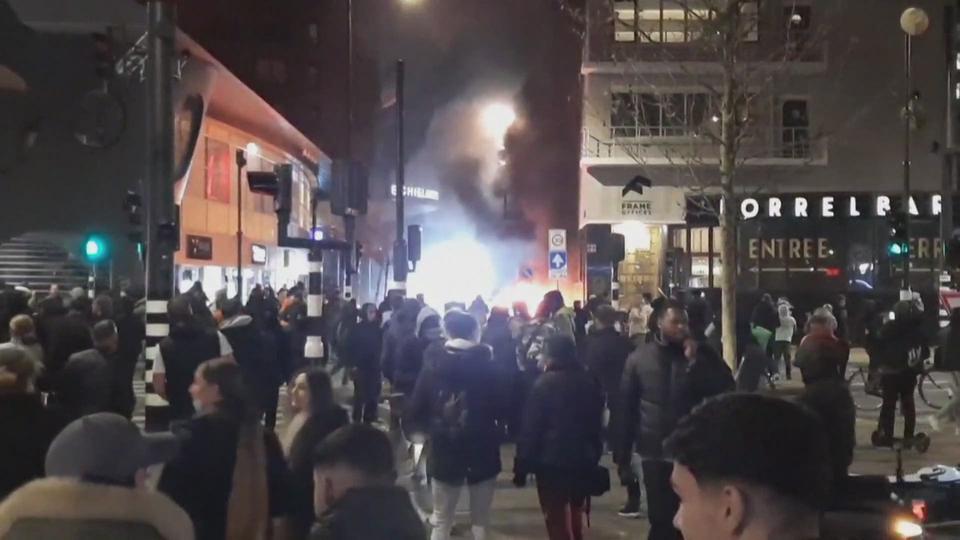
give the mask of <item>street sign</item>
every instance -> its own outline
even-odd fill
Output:
[[[553,279],[567,277],[568,261],[568,256],[566,251],[549,251],[549,257],[550,277]]]
[[[566,236],[566,230],[562,229],[550,229],[548,232],[548,258],[549,274],[551,279],[567,278],[568,270],[568,260]]]

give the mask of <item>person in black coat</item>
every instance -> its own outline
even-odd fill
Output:
[[[577,359],[576,344],[569,337],[557,335],[546,339],[545,348],[547,362],[546,371],[537,381],[525,405],[523,427],[518,441],[514,484],[520,487],[524,486],[529,473],[535,474],[541,509],[545,517],[548,536],[551,540],[564,540],[582,538],[583,513],[597,467],[603,452],[602,429],[604,399],[600,385],[595,378],[586,371]]]
[[[124,296],[119,299],[115,320],[119,339],[115,368],[115,383],[112,410],[117,413],[129,419],[131,418],[136,404],[136,399],[133,387],[133,380],[145,337],[145,324],[142,317],[137,317],[134,312],[135,300],[128,296]]]
[[[362,424],[354,424],[339,429],[327,437],[315,450],[313,475],[318,479],[314,509],[317,516],[317,524],[311,534],[310,540],[424,540],[427,536],[424,524],[414,507],[408,492],[396,484],[397,477],[393,449],[387,435],[374,427]]]
[[[278,374],[274,369],[277,364],[269,359],[276,352],[267,348],[268,343],[263,334],[256,325],[252,316],[243,313],[241,303],[237,297],[223,302],[219,308],[224,318],[220,325],[220,331],[227,339],[233,352],[234,357],[245,377],[245,383],[261,411],[275,410],[275,405],[270,404],[271,400],[275,403],[277,398],[272,389],[279,386]],[[275,412],[272,420],[275,424]]]
[[[85,315],[79,310],[72,310],[68,312],[63,305],[62,299],[57,297],[45,299],[41,306],[40,328],[42,332],[41,337],[45,354],[45,369],[39,383],[42,390],[50,390],[54,382],[72,354],[92,348],[93,344],[89,332],[89,322]]]
[[[153,365],[152,381],[155,392],[169,402],[169,416],[172,421],[189,419],[196,412],[188,391],[193,381],[196,370],[205,361],[231,354],[232,350],[225,337],[216,330],[195,317],[191,303],[192,299],[187,295],[180,295],[170,300],[167,305],[167,313],[171,332],[159,343],[159,354]]]
[[[289,497],[288,474],[281,447],[275,433],[261,428],[258,408],[244,386],[244,378],[237,364],[226,357],[201,363],[190,390],[191,396],[200,408],[197,415],[186,422],[175,424],[173,432],[182,442],[177,456],[165,465],[157,489],[164,493],[188,513],[194,525],[197,540],[225,540],[239,537],[242,530],[245,538],[265,538],[269,527],[269,520],[283,518],[289,514]]]
[[[658,316],[658,333],[654,340],[637,349],[628,359],[621,386],[622,412],[621,435],[616,438],[618,447],[613,454],[622,478],[632,477],[631,460],[635,445],[640,455],[649,508],[650,531],[649,540],[672,540],[681,538],[672,524],[679,502],[670,484],[672,464],[664,453],[663,443],[680,420],[706,398],[734,389],[734,381],[730,370],[711,347],[701,346],[690,336],[684,306],[674,301],[667,301]]]
[[[751,316],[751,323],[756,326],[761,326],[773,333],[779,325],[779,316],[776,307],[770,294],[764,293],[756,306],[755,306]]]
[[[483,333],[481,342],[492,348],[493,362],[499,372],[503,388],[511,389],[518,388],[521,383],[519,369],[517,361],[517,343],[512,334],[510,327],[510,314],[506,308],[496,307],[492,310]],[[520,399],[514,398],[509,401],[505,420],[508,437],[515,437],[520,427],[521,420]]]
[[[374,423],[378,418],[378,408],[382,385],[379,359],[381,355],[382,334],[379,315],[375,305],[370,302],[362,306],[360,322],[351,328],[347,334],[343,360],[352,372],[354,383],[353,409],[352,418],[354,422]]]
[[[295,377],[292,392],[292,406],[299,411],[291,421],[284,442],[290,473],[290,515],[291,521],[290,538],[294,540],[306,539],[314,520],[313,451],[331,433],[349,423],[346,411],[335,403],[330,375],[321,369],[313,368],[300,373]]]
[[[894,307],[894,319],[885,323],[880,332],[880,352],[879,371],[881,376],[882,402],[877,431],[874,438],[874,443],[880,446],[889,446],[893,443],[896,406],[899,401],[904,420],[903,440],[910,441],[915,436],[916,413],[914,396],[918,381],[918,376],[923,369],[924,360],[930,356],[929,344],[923,330],[922,313],[916,305],[908,301],[900,301]]]
[[[474,317],[459,311],[447,313],[444,322],[449,340],[442,345],[434,344],[427,350],[425,361],[407,410],[406,426],[411,432],[428,434],[428,473],[433,478],[434,514],[437,522],[434,538],[448,538],[453,525],[457,501],[464,483],[469,487],[474,537],[485,537],[488,526],[496,479],[501,469],[497,421],[503,417],[503,393],[489,347],[479,343],[479,325]]]
[[[43,405],[34,385],[37,374],[37,364],[20,348],[5,348],[0,351],[0,433],[4,434],[0,439],[0,501],[21,486],[34,479],[43,478],[45,456],[52,441],[66,422]]]
[[[621,402],[620,397],[620,386],[627,358],[634,349],[633,341],[617,332],[615,325],[618,315],[617,311],[610,305],[600,305],[595,311],[594,325],[585,342],[584,357],[587,369],[599,380],[603,394],[605,406],[609,413],[609,420],[607,428],[607,442],[610,448],[616,447],[613,437],[622,431],[619,427]],[[628,501],[619,514],[625,517],[635,517],[639,516],[641,492],[638,478],[627,478],[625,484],[628,494]]]

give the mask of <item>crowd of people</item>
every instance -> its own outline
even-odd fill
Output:
[[[388,297],[381,305],[353,303],[331,294],[324,308],[325,363],[310,367],[303,358],[306,312],[302,285],[278,291],[256,286],[245,303],[220,293],[211,304],[199,284],[167,303],[170,331],[153,360],[151,386],[169,403],[170,431],[143,436],[131,419],[136,401],[131,387],[145,333],[136,295],[51,294],[38,303],[15,291],[1,298],[10,339],[0,347],[0,429],[23,436],[0,441],[0,538],[53,538],[59,529],[116,538],[291,539],[427,538],[450,539],[463,490],[468,491],[471,532],[475,539],[488,538],[503,443],[516,443],[512,483],[523,489],[534,478],[548,539],[581,540],[591,512],[590,498],[611,491],[611,471],[625,489],[622,517],[639,518],[645,497],[650,539],[765,538],[816,539],[816,514],[844,484],[852,458],[854,407],[844,380],[849,350],[843,304],[810,313],[794,361],[807,388],[795,403],[756,394],[763,378],[791,377],[790,358],[799,326],[788,301],[763,297],[743,330],[735,371],[721,357],[719,324],[703,296],[646,297],[624,313],[598,298],[568,307],[559,291],[548,292],[532,316],[523,305],[489,308],[482,300],[437,311],[419,298]],[[876,353],[884,403],[880,430],[892,437],[892,403],[901,400],[906,415],[913,400],[908,371],[924,356],[915,303],[904,302],[867,338],[872,357]],[[404,449],[425,443],[423,475],[430,485],[430,505],[421,509],[398,484],[397,440]],[[118,502],[110,508],[81,504],[61,515],[49,506],[70,496]],[[335,378],[353,381],[352,408],[337,403]],[[278,431],[278,392],[285,383],[290,402]],[[606,453],[613,455],[614,472],[600,465]]]

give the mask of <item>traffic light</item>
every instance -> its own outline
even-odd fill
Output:
[[[887,247],[887,251],[891,258],[896,258],[905,257],[909,251],[909,239],[907,234],[906,219],[906,213],[899,211],[891,214],[888,221],[889,233]]]
[[[83,246],[83,251],[85,259],[90,263],[97,263],[106,259],[109,255],[109,243],[105,236],[98,234],[90,234],[85,238]]]
[[[333,162],[331,171],[332,181],[329,195],[331,206],[331,212],[335,215],[341,216],[352,215],[366,215],[368,206],[368,173],[363,164],[358,162],[339,159]]]
[[[269,196],[274,198],[274,209],[279,214],[286,214],[288,220],[292,207],[292,167],[287,164],[277,166],[273,172],[248,171],[247,176],[250,192]]]
[[[114,59],[111,40],[107,34],[101,33],[93,33],[92,36],[94,43],[95,71],[97,75],[100,79],[108,79],[112,77],[114,73]]]

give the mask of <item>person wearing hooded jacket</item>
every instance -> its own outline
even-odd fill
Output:
[[[410,431],[428,435],[428,472],[433,479],[432,485],[435,528],[431,540],[449,540],[460,492],[465,484],[470,491],[471,515],[474,539],[486,539],[496,478],[501,470],[497,421],[502,418],[504,400],[490,347],[479,343],[479,326],[473,316],[455,310],[446,315],[444,322],[448,339],[443,345],[435,344],[428,348],[424,364],[408,407],[405,424]]]
[[[526,404],[522,430],[518,442],[514,483],[519,487],[525,486],[527,474],[535,473],[540,504],[546,521],[548,536],[551,540],[583,539],[583,516],[591,486],[591,480],[603,453],[602,422],[604,399],[600,384],[578,361],[575,341],[560,335],[548,338],[545,348],[547,370],[538,380]]]
[[[409,396],[413,391],[423,364],[425,351],[433,343],[442,339],[442,332],[439,313],[428,307],[424,307],[419,310],[415,320],[414,333],[401,340],[393,374],[393,384],[395,390]]]
[[[881,376],[882,402],[877,431],[874,438],[875,446],[890,446],[893,441],[896,406],[898,401],[904,418],[904,429],[903,440],[908,441],[912,440],[915,434],[916,415],[914,395],[924,360],[930,356],[930,351],[926,337],[923,332],[922,313],[911,301],[900,301],[894,307],[894,318],[884,324],[880,332],[880,354],[879,371]]]
[[[230,344],[225,336],[196,318],[192,306],[193,299],[187,295],[181,295],[169,301],[167,305],[167,313],[171,332],[160,342],[158,356],[154,362],[152,374],[152,382],[156,393],[169,402],[169,414],[171,420],[187,420],[196,412],[188,389],[193,381],[195,370],[205,361],[229,355],[233,352]]]

